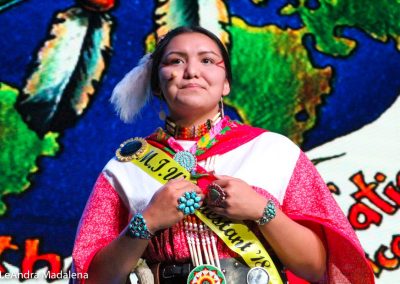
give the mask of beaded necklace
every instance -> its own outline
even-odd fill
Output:
[[[169,145],[175,152],[172,158],[176,161],[182,166],[188,170],[192,175],[192,177],[197,175],[199,173],[196,171],[197,163],[197,156],[203,153],[208,149],[212,147],[217,141],[216,136],[221,133],[222,127],[230,120],[227,118],[221,119],[220,112],[208,123],[212,125],[209,130],[205,134],[198,138],[197,142],[188,150],[183,150],[181,146],[177,142],[173,136],[165,137]],[[178,139],[182,139],[182,137],[178,137]]]
[[[165,128],[168,133],[176,139],[187,140],[192,140],[197,139],[203,136],[208,132],[209,132],[212,127],[220,121],[223,117],[221,112],[218,112],[212,119],[208,119],[205,123],[195,126],[185,127],[180,126],[174,123],[169,117],[166,119]]]
[[[220,142],[229,140],[226,136],[230,137],[232,136],[227,134],[237,127],[237,123],[233,121],[226,115],[224,118],[215,120],[217,121],[206,134],[196,140],[196,143],[189,149],[185,151],[181,145],[177,141],[177,140],[166,131],[161,128],[159,128],[147,138],[148,140],[159,148],[172,156],[178,163],[189,171],[192,179],[197,179],[209,173],[200,167],[197,167],[197,159],[202,160],[208,157],[216,154],[212,149],[214,145]]]

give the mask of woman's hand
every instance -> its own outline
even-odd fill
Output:
[[[294,221],[284,214],[278,207],[276,210],[276,216],[270,223],[258,227],[264,237],[271,246],[278,257],[283,264],[296,274],[312,282],[317,282],[324,275],[326,268],[326,252],[323,244],[318,235],[308,228]],[[208,205],[215,213],[225,216],[231,219],[242,220],[258,220],[262,215],[268,199],[254,191],[245,181],[227,176],[216,176],[217,180],[213,182],[222,187],[226,194],[226,199],[222,202],[221,207],[217,207]]]
[[[191,182],[179,177],[178,179],[171,180],[158,190],[153,196],[149,204],[143,212],[143,216],[146,222],[148,228],[151,233],[155,233],[156,231],[170,227],[182,220],[184,216],[183,212],[177,209],[178,203],[178,199],[186,192],[196,192],[199,197],[201,197],[200,206],[204,198],[204,195],[199,187]]]
[[[213,183],[220,185],[226,194],[226,198],[220,207],[208,205],[217,214],[236,220],[257,220],[262,217],[264,209],[267,203],[267,199],[256,192],[250,185],[243,181],[243,180],[227,176],[216,176],[217,180]]]

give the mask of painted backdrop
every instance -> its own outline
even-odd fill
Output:
[[[233,118],[286,135],[303,148],[314,162],[357,233],[373,268],[378,283],[395,283],[400,277],[400,222],[398,210],[400,206],[400,44],[400,5],[398,1],[304,0],[240,0],[231,1],[217,0],[161,0],[157,1],[69,0],[48,1],[30,0],[0,0],[0,270],[3,283],[21,283],[21,274],[34,277],[24,283],[68,282],[68,271],[75,232],[86,201],[98,174],[122,141],[135,136],[144,136],[163,123],[158,118],[160,103],[154,99],[143,109],[141,122],[126,125],[119,121],[109,103],[110,93],[115,85],[137,62],[145,53],[152,50],[157,39],[170,29],[180,25],[202,25],[217,34],[229,48],[233,67],[233,90],[226,101],[226,112]],[[58,273],[56,279],[45,278],[46,271]],[[5,275],[16,276],[6,280]]]

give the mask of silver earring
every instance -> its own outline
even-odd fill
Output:
[[[221,97],[219,104],[219,110],[221,114],[221,118],[224,118],[224,108],[223,97]]]

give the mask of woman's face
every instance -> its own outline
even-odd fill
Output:
[[[194,32],[181,34],[173,38],[166,48],[159,67],[159,79],[161,92],[162,92],[170,110],[171,117],[180,120],[191,119],[195,116],[199,119],[207,119],[212,117],[218,112],[218,103],[221,97],[227,95],[230,90],[229,82],[226,77],[225,67],[221,53],[217,44],[211,39],[203,34]]]

